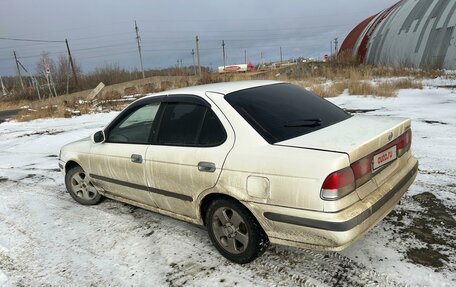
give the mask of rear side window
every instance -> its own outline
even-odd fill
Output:
[[[230,105],[267,141],[271,144],[303,135],[329,126],[344,120],[350,117],[348,113],[326,100],[302,88],[289,84],[273,84],[234,92],[226,95],[225,98]]]
[[[207,109],[205,119],[203,123],[201,132],[198,143],[201,146],[215,146],[220,144],[224,142],[226,138],[226,134],[224,129],[217,117],[211,109]]]
[[[216,116],[210,108],[196,104],[188,103],[171,102],[166,104],[160,126],[156,143],[164,145],[187,146],[215,146],[223,143],[226,138],[225,130]]]

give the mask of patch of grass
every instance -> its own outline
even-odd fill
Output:
[[[419,81],[408,79],[401,79],[396,81],[392,80],[386,81],[381,82],[376,85],[370,82],[361,80],[356,80],[357,76],[349,80],[348,85],[349,95],[370,95],[382,97],[393,97],[397,95],[397,91],[401,89],[423,89],[423,84]]]
[[[175,88],[181,88],[188,87],[190,84],[188,80],[183,78],[177,81],[175,81]]]
[[[347,87],[347,86],[346,82],[334,82],[336,83],[324,84],[314,85],[309,88],[309,90],[318,95],[325,98],[330,97],[335,97],[341,95]]]
[[[423,85],[421,81],[414,80],[410,79],[399,79],[401,80],[391,82],[391,83],[396,90],[401,89],[423,89]]]
[[[397,95],[398,90],[403,89],[423,89],[423,85],[422,82],[409,79],[401,79],[396,81],[392,81],[380,82],[376,87],[374,95],[382,97],[393,97]]]
[[[162,81],[161,84],[161,89],[159,90],[164,91],[171,89],[172,89],[173,85],[174,84],[170,81]]]
[[[351,80],[351,78],[348,82],[348,93],[351,95],[375,95],[377,91],[377,88],[372,83],[364,81],[356,80]]]
[[[196,85],[208,84],[213,83],[222,82],[224,81],[223,76],[219,75],[220,74],[208,73],[204,73],[197,81]]]
[[[333,82],[329,89],[329,96],[333,96],[332,97],[341,95],[347,87],[347,83],[345,82],[335,82],[334,84]]]
[[[21,121],[28,121],[36,119],[45,118],[60,118],[65,117],[65,107],[61,106],[45,106],[43,107],[39,107],[35,109],[33,108],[23,110],[13,117],[14,120]]]
[[[15,100],[13,101],[0,101],[0,110],[5,110],[16,109],[24,106],[28,106],[33,102],[29,100]]]
[[[309,87],[308,90],[321,97],[326,97],[326,87],[323,85],[313,85]]]
[[[131,87],[126,87],[124,90],[124,95],[133,95],[138,94],[138,89],[134,86],[129,86]]]
[[[141,92],[144,94],[153,93],[158,92],[157,86],[153,83],[148,83],[140,87]]]
[[[393,82],[383,82],[381,83],[380,83],[375,87],[373,95],[383,97],[395,97],[397,94],[397,90]]]
[[[123,95],[119,92],[115,90],[111,90],[109,91],[103,92],[101,96],[100,95],[100,99],[105,100],[111,100],[120,99],[122,96]]]

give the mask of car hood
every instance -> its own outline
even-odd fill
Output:
[[[91,137],[92,136],[88,136],[88,137],[83,138],[69,143],[64,145],[63,147],[62,145],[62,149],[65,148],[73,146],[80,145],[82,143],[92,142]]]
[[[300,148],[314,149],[348,154],[351,162],[355,161],[381,148],[399,136],[410,128],[411,123],[409,119],[391,117],[377,116],[355,115],[343,121],[320,130],[301,136],[280,142],[276,143],[276,145]]]

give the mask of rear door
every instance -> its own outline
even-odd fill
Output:
[[[151,191],[150,195],[159,208],[190,217],[195,218],[197,210],[195,200],[200,193],[214,186],[218,179],[225,160],[234,143],[234,133],[229,124],[220,111],[213,109],[209,103],[198,96],[168,96],[164,103],[163,112],[158,130],[152,146],[146,151],[147,172],[146,177]]]
[[[146,152],[150,144],[151,136],[155,127],[157,114],[161,103],[157,101],[134,106],[119,116],[106,131],[106,141],[102,143],[94,145],[91,151],[92,155],[90,160],[91,172],[90,176],[94,179],[96,185],[102,188],[109,194],[120,197],[151,206],[156,206],[148,194],[148,189],[145,177],[145,160]]]

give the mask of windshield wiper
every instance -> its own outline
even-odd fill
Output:
[[[322,120],[318,118],[311,118],[309,119],[303,119],[293,120],[285,122],[284,128],[285,127],[314,127],[321,126],[321,124]]]

